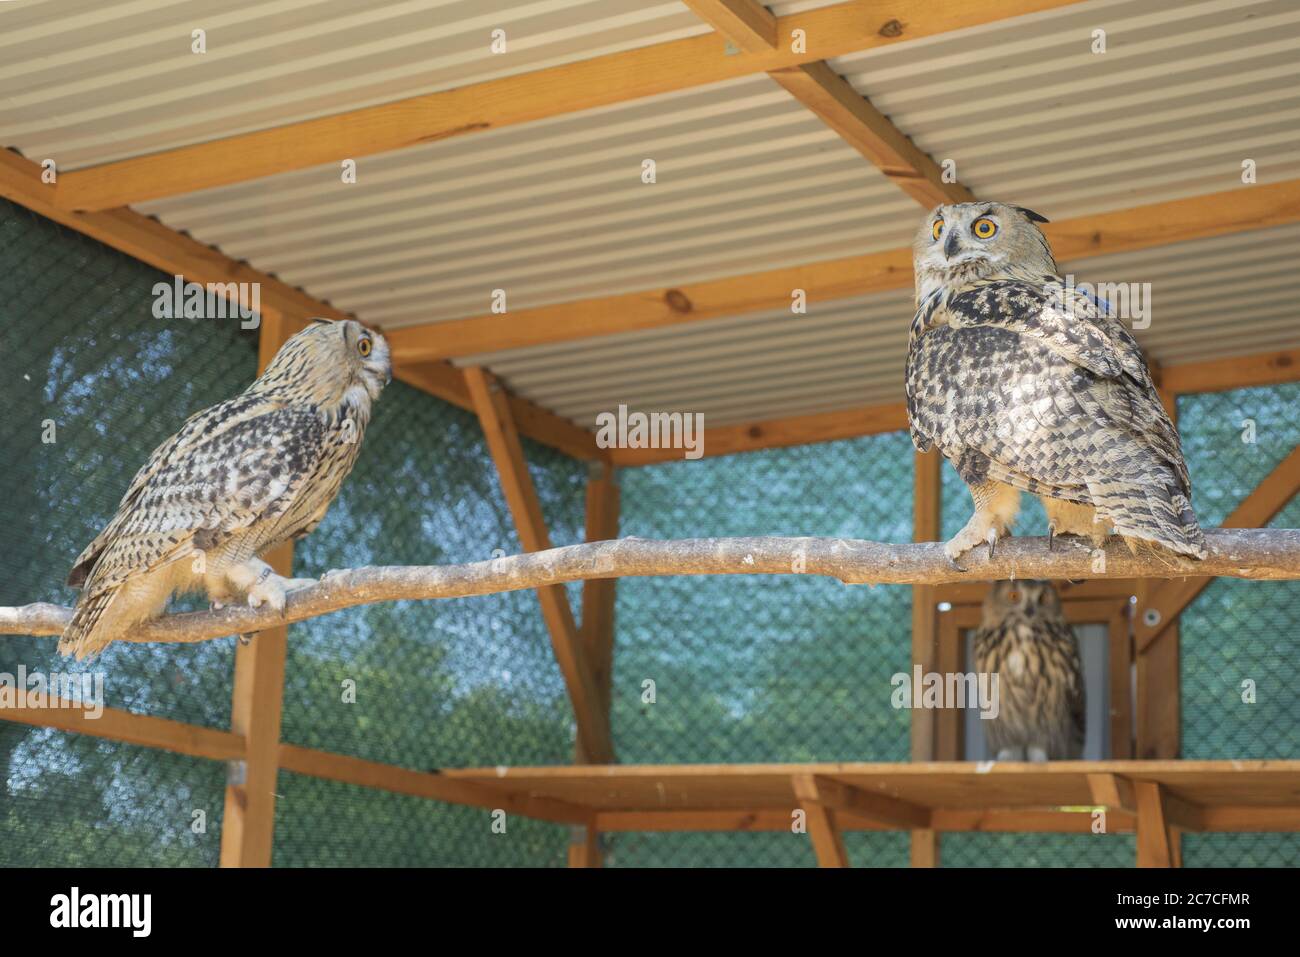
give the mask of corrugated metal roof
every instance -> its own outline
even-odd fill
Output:
[[[1300,5],[1293,0],[1242,2],[1170,0],[1095,0],[1087,3],[830,61],[832,66],[937,160],[954,159],[960,179],[981,198],[1004,198],[1064,218],[1231,188],[1239,183],[1242,159],[1256,159],[1261,184],[1300,177]],[[1106,53],[1092,53],[1094,30],[1105,30]]]
[[[28,155],[57,156],[62,169],[71,169],[349,110],[706,32],[710,29],[680,3],[637,0],[373,0],[360,4],[349,0],[26,0],[0,9],[0,131]],[[507,52],[490,54],[491,31],[506,30]],[[192,53],[191,32],[206,30],[206,53]]]
[[[914,309],[911,289],[809,306],[807,315],[793,315],[788,309],[536,348],[490,353],[465,359],[464,364],[484,363],[502,375],[513,389],[591,427],[597,414],[625,403],[631,408],[703,412],[708,427],[901,401],[908,328]],[[1150,328],[1134,330],[1141,345],[1163,366],[1297,346],[1300,341],[1300,314],[1290,293],[1295,283],[1295,258],[1300,249],[1300,224],[1061,263],[1077,283],[1150,283]]]
[[[492,289],[506,289],[511,309],[752,272],[905,245],[922,213],[918,206],[766,76],[753,77],[360,159],[357,184],[343,185],[336,164],[142,205],[140,210],[374,323],[392,327],[486,313]],[[840,58],[831,64],[935,158],[956,160],[960,178],[980,196],[1015,201],[1058,219],[1235,187],[1244,158],[1255,159],[1261,184],[1300,176],[1300,6],[1293,1],[1090,0],[1082,4]],[[357,5],[338,0],[274,0],[270,3],[29,1],[0,7],[0,132],[32,159],[56,154],[63,169],[215,138],[707,31],[681,3],[632,0],[425,0]],[[910,291],[811,306],[805,317],[783,310],[480,357],[521,393],[584,423],[616,404],[702,411],[711,426],[899,400]],[[1297,343],[1297,316],[1276,293],[1295,256],[1300,229],[1286,227],[1069,265],[1081,277],[1154,282],[1156,321],[1139,336],[1164,365]],[[512,53],[484,57],[489,31],[506,28]],[[189,30],[208,29],[208,54],[189,53]],[[1106,30],[1107,53],[1090,52],[1095,29]],[[657,183],[641,182],[641,163],[657,163]],[[772,4],[780,14],[825,3]]]

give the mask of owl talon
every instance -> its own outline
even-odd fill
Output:
[[[988,560],[993,561],[995,554],[995,548],[998,536],[995,528],[990,528],[986,536],[988,548]]]
[[[1048,525],[1048,541],[1047,546],[1049,553],[1054,552],[1054,547],[1055,529],[1053,525]]]
[[[251,608],[259,608],[264,604],[268,605],[278,613],[283,614],[285,609],[286,595],[284,584],[284,579],[277,575],[272,574],[266,576],[250,589],[248,593],[248,603]]]

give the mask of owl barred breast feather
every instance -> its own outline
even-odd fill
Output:
[[[1206,555],[1205,540],[1192,508],[1190,482],[1177,431],[1162,406],[1137,342],[1119,320],[1106,314],[1105,306],[1062,281],[1046,239],[1036,224],[1047,219],[1019,206],[979,202],[938,206],[923,222],[913,243],[917,310],[912,322],[906,372],[906,388],[911,436],[918,451],[938,447],[969,487],[976,508],[971,520],[944,548],[952,561],[980,543],[987,543],[990,555],[1017,515],[1021,490],[1039,495],[1048,513],[1050,549],[1055,534],[1084,535],[1100,546],[1113,530],[1135,550],[1140,542],[1199,559]]]
[[[67,582],[83,589],[59,646],[60,652],[82,659],[95,654],[142,622],[160,616],[172,594],[205,590],[215,608],[237,595],[254,607],[284,608],[286,591],[312,582],[280,578],[258,556],[288,540],[308,534],[319,524],[356,460],[374,402],[391,378],[390,349],[382,336],[353,321],[318,320],[286,341],[264,372],[243,393],[191,416],[176,434],[162,443],[132,480],[113,519],[77,559]]]
[[[977,672],[998,676],[998,710],[996,716],[981,721],[992,754],[999,760],[1065,760],[1081,758],[1085,735],[1085,686],[1077,639],[1062,612],[1059,597],[1051,584],[1045,581],[995,582],[984,602],[982,623],[973,640]]]

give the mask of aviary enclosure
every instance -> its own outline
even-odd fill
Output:
[[[0,328],[4,328],[0,473],[0,862],[6,865],[886,866],[1293,865],[1300,863],[1300,532],[1300,319],[1293,292],[1300,233],[1300,10],[1286,2],[975,0],[968,2],[486,2],[140,5],[18,0],[0,15]],[[1014,537],[951,564],[941,549],[970,516],[970,496],[952,466],[912,448],[902,387],[913,301],[912,234],[937,204],[995,199],[1039,211],[1063,276],[1133,293],[1133,330],[1181,440],[1210,554],[1200,562],[1059,538],[1049,553],[1042,507],[1027,501]],[[356,319],[387,337],[394,367],[352,471],[317,530],[266,557],[279,572],[322,581],[290,595],[285,613],[188,599],[84,663],[54,651],[77,594],[62,585],[77,554],[109,521],[138,467],[192,413],[239,393],[311,319]],[[1080,644],[1089,704],[1082,760],[993,761],[970,709],[896,706],[896,676],[964,674],[990,580],[1053,579]],[[636,433],[634,414],[658,415],[660,443]]]

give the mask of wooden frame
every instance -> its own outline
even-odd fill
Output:
[[[62,175],[58,188],[58,205],[68,211],[103,211],[147,200],[223,186],[271,175],[374,154],[695,87],[1064,6],[1079,0],[965,0],[958,4],[934,0],[913,0],[907,7],[907,21],[898,20],[898,6],[876,0],[859,0],[782,17],[773,24],[781,43],[755,51],[728,55],[717,34],[691,37],[295,123],[89,167]],[[798,53],[788,39],[797,28],[807,37],[806,51]]]
[[[0,148],[0,195],[37,213],[103,243],[168,274],[179,275],[192,282],[221,284],[237,294],[239,284],[259,285],[262,323],[282,321],[289,335],[316,316],[336,320],[356,318],[242,262],[235,261],[217,251],[127,208],[98,213],[73,213],[54,203],[54,187],[41,183],[39,165]],[[609,454],[596,446],[593,434],[527,400],[510,395],[510,405],[522,432],[532,438],[583,460],[607,460]],[[460,407],[471,409],[470,397],[460,371],[446,362],[426,363],[416,368],[398,367],[394,373],[398,379]]]
[[[943,203],[973,201],[974,195],[959,183],[945,181],[939,166],[823,60],[815,62],[801,63],[769,71],[768,75],[875,165],[888,178],[927,208]],[[758,0],[685,0],[688,6],[737,47],[748,52],[764,52],[777,47],[780,30],[775,16]]]
[[[398,365],[478,355],[500,350],[522,348],[789,307],[792,289],[804,289],[811,304],[913,286],[912,250],[906,247],[666,288],[643,290],[512,311],[510,322],[504,326],[499,315],[489,314],[396,328],[388,335]],[[1195,239],[1232,234],[1300,221],[1300,179],[1172,200],[1050,223],[1042,227],[1059,262],[1093,256],[1144,249]]]
[[[97,722],[72,709],[4,709],[0,718],[231,763],[220,856],[223,866],[268,866],[271,861],[276,779],[279,770],[572,825],[571,864],[598,867],[601,832],[637,830],[788,830],[793,810],[804,810],[819,864],[845,867],[844,830],[908,830],[913,866],[938,865],[941,832],[979,830],[1089,832],[1087,816],[1060,808],[1091,802],[1112,811],[1109,832],[1136,831],[1139,866],[1179,866],[1181,831],[1300,830],[1300,762],[1168,762],[1178,751],[1178,615],[1209,581],[1088,584],[1065,603],[1072,620],[1104,621],[1111,649],[1112,749],[1124,762],[1067,762],[1044,768],[977,769],[951,760],[961,752],[960,725],[913,710],[912,765],[828,765],[468,769],[429,774],[283,743],[279,740],[287,629],[267,630],[237,649],[231,730],[210,729],[110,708]],[[284,340],[312,316],[352,317],[123,206],[127,204],[758,73],[768,73],[923,205],[973,199],[968,189],[943,182],[936,164],[824,62],[828,57],[1061,6],[1076,0],[923,0],[900,22],[884,2],[845,3],[778,19],[753,0],[686,0],[742,51],[726,56],[716,36],[702,36],[65,173],[56,188],[42,184],[37,164],[0,150],[0,195],[163,270],[200,282],[262,285],[261,368]],[[497,316],[478,316],[392,331],[399,379],[479,415],[525,549],[546,548],[550,541],[523,457],[521,434],[595,464],[587,499],[587,538],[594,541],[618,535],[618,491],[612,468],[674,459],[671,450],[602,450],[589,431],[503,389],[484,369],[456,369],[448,358],[742,314],[786,305],[794,287],[821,301],[908,286],[911,281],[911,250],[896,249],[810,265],[522,310],[503,328]],[[1300,221],[1300,179],[1051,223],[1046,231],[1062,261]],[[579,760],[589,765],[613,761],[609,711],[615,580],[587,582],[580,629],[560,585],[538,593],[577,719]],[[907,425],[901,403],[708,429],[704,454],[714,455],[893,431]],[[914,586],[913,658],[927,667],[960,671],[959,628],[972,619],[979,593],[966,586]],[[1165,397],[1300,379],[1300,349],[1163,369],[1159,381]],[[1298,449],[1224,523],[1236,527],[1265,524],[1300,488]],[[939,538],[939,459],[932,455],[916,457],[915,534],[919,542]],[[1128,713],[1128,669],[1137,661],[1139,712]],[[796,27],[810,36],[807,53],[795,53],[783,39]],[[293,553],[288,545],[269,557],[277,571],[288,573]],[[1128,593],[1138,594],[1138,620],[1132,619]],[[944,616],[934,610],[941,599],[954,605]]]
[[[477,366],[464,371],[492,458],[496,464],[504,493],[525,551],[542,551],[552,547],[537,495],[529,474],[518,432],[504,393],[490,374]],[[566,683],[577,723],[579,746],[591,762],[606,762],[614,759],[607,711],[601,708],[602,696],[584,646],[581,642],[564,585],[551,585],[537,589],[543,617],[551,636],[553,649]]]

